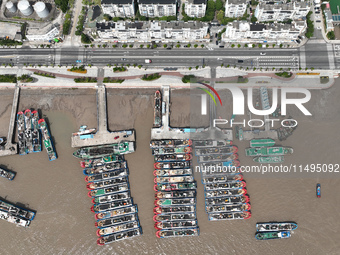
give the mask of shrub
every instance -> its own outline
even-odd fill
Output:
[[[16,83],[17,81],[17,77],[16,79],[15,75],[11,75],[5,74],[7,75],[0,75],[0,82],[12,83]]]
[[[195,75],[185,75],[184,77],[183,75],[182,82],[185,83],[190,83],[191,81],[191,79],[195,79]]]
[[[155,73],[153,74],[148,74],[144,75],[141,79],[145,81],[151,81],[159,79],[161,76],[159,73]]]

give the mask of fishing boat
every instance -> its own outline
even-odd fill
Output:
[[[249,197],[247,196],[230,196],[226,197],[218,197],[206,198],[205,200],[205,204],[208,205],[232,205],[241,203],[245,203],[249,202]]]
[[[240,141],[244,140],[244,135],[242,127],[241,126],[238,130],[238,138]]]
[[[155,207],[153,210],[155,215],[156,214],[161,214],[178,213],[195,213],[196,209],[195,206],[176,206],[172,207]]]
[[[227,146],[232,145],[232,141],[230,140],[201,140],[199,141],[195,141],[194,143],[194,147],[197,148],[215,147],[223,147]]]
[[[299,227],[298,226],[296,223],[290,222],[266,222],[262,223],[257,223],[256,226],[256,231],[258,232],[277,231],[288,231],[295,230]]]
[[[284,156],[268,156],[264,157],[257,157],[253,158],[253,161],[259,163],[280,163],[284,162]]]
[[[159,191],[155,193],[155,197],[159,199],[164,198],[182,198],[195,197],[196,195],[196,191],[192,190],[187,190],[189,191],[172,191],[168,192],[164,191],[163,192]]]
[[[289,155],[293,153],[293,149],[288,147],[262,147],[260,148],[248,148],[245,150],[246,154],[246,156],[276,156],[285,155]]]
[[[38,122],[42,135],[43,142],[48,155],[49,160],[52,161],[58,158],[57,157],[57,156],[53,145],[48,127],[44,119],[40,119]]]
[[[122,232],[116,233],[102,237],[97,240],[97,244],[101,246],[107,244],[118,241],[123,240],[124,240],[138,236],[140,236],[142,233],[141,227],[136,229],[130,230]]]
[[[190,168],[190,161],[185,161],[183,162],[166,162],[168,163],[162,162],[158,162],[154,163],[154,168],[157,169],[181,169]]]
[[[155,222],[168,221],[186,220],[195,220],[196,218],[196,214],[194,213],[177,213],[179,214],[173,213],[175,214],[158,214],[154,215],[153,219]]]
[[[162,155],[155,155],[154,158],[155,162],[163,162],[180,161],[188,161],[192,159],[192,155],[190,154],[166,154]]]
[[[170,221],[156,222],[154,226],[156,230],[173,229],[182,229],[189,228],[198,227],[197,220],[184,220],[180,221]]]
[[[206,210],[208,213],[225,212],[233,212],[248,211],[252,208],[251,207],[249,203],[239,203],[241,204],[227,205],[212,205],[206,206]]]
[[[275,145],[275,141],[272,139],[252,139],[250,142],[250,147],[270,147]]]
[[[213,155],[198,156],[198,161],[199,163],[208,162],[214,162],[229,161],[238,159],[238,155],[236,154],[211,154]]]
[[[118,193],[107,195],[102,196],[94,198],[93,198],[92,202],[93,204],[108,203],[118,200],[127,199],[131,197],[130,192],[128,191],[124,192]]]
[[[230,190],[229,189],[225,190],[214,190],[206,191],[205,193],[205,197],[208,198],[213,197],[230,196],[241,196],[239,195],[245,196],[243,195],[247,194],[247,190],[243,188],[242,189],[238,189]]]
[[[120,155],[134,152],[134,142],[121,142],[123,143],[118,143],[106,145],[83,147],[74,152],[73,155],[74,156],[81,159],[91,159],[95,158],[108,156],[114,154]]]
[[[106,188],[93,190],[89,191],[88,194],[89,197],[95,197],[112,194],[129,190],[129,185],[128,183],[124,183],[122,184],[114,185]]]
[[[92,159],[88,159],[80,162],[81,167],[86,168],[96,168],[103,165],[107,163],[117,162],[124,161],[124,155],[108,155],[110,156],[96,158]]]
[[[124,215],[112,218],[108,218],[99,220],[96,222],[95,221],[95,226],[99,228],[107,227],[110,226],[124,223],[133,221],[138,220],[138,216],[137,213],[133,213],[133,214]]]
[[[32,122],[32,113],[30,109],[26,109],[24,112],[25,124],[25,129],[24,133],[26,141],[26,145],[27,147],[28,153],[33,153],[33,138],[32,131],[33,127]]]
[[[318,198],[321,198],[321,185],[319,182],[316,186],[316,194]]]
[[[162,96],[160,91],[158,89],[155,93],[154,106],[154,120],[153,127],[158,128],[162,126]]]
[[[120,169],[107,172],[102,173],[89,176],[85,176],[85,181],[88,182],[92,182],[102,180],[106,180],[120,177],[124,177],[128,176],[128,170],[125,168],[121,169]]]
[[[29,226],[31,221],[27,219],[24,219],[16,215],[11,214],[11,213],[6,211],[0,210],[0,219],[1,219],[14,224],[18,226],[27,227]]]
[[[238,148],[235,146],[228,146],[226,147],[213,147],[209,148],[195,149],[195,155],[197,156],[201,156],[213,154],[225,154],[229,155],[230,154],[236,153],[238,152]]]
[[[218,162],[214,162],[216,163],[211,162],[207,163],[201,163],[201,166],[205,168],[213,167],[218,168],[218,167],[222,168],[233,167],[238,167],[240,166],[240,162],[237,160],[230,160],[232,161]]]
[[[90,134],[94,133],[96,129],[94,128],[91,129],[87,129],[87,125],[82,125],[81,127],[80,125],[79,131],[74,133],[72,133],[72,135],[73,137],[78,136]]]
[[[116,209],[133,205],[133,201],[132,198],[127,198],[129,199],[125,199],[114,201],[109,203],[99,204],[95,204],[91,207],[91,211],[96,213],[109,210]]]
[[[9,170],[6,170],[2,168],[0,168],[0,176],[7,179],[11,181],[13,180],[16,174],[16,173],[13,172]]]
[[[156,232],[156,236],[159,238],[179,237],[186,236],[199,236],[199,228],[197,227],[198,228],[187,229],[169,230],[160,230]]]
[[[108,163],[104,165],[96,167],[92,167],[86,168],[83,170],[83,174],[86,175],[93,175],[102,173],[107,172],[114,170],[124,169],[127,168],[127,162],[125,161],[121,161],[123,162],[116,162]]]
[[[35,212],[20,207],[4,201],[2,200],[0,200],[0,209],[6,212],[8,212],[12,215],[18,216],[25,219],[29,220],[33,220],[35,216]]]
[[[116,225],[99,229],[98,228],[97,233],[96,231],[97,236],[104,236],[112,234],[137,228],[140,226],[138,221],[133,221],[131,222],[125,223],[118,225]]]
[[[158,177],[154,178],[154,183],[173,183],[188,182],[192,182],[194,181],[194,177],[192,176],[175,176],[171,177]]]
[[[263,232],[257,233],[255,234],[255,238],[258,240],[263,240],[278,239],[289,238],[291,235],[290,231],[275,231],[273,232]]]
[[[34,110],[33,112],[32,110],[32,126],[33,130],[32,130],[33,148],[33,152],[39,152],[42,150],[41,139],[41,135],[39,131],[39,119],[40,119],[38,111]]]
[[[248,211],[245,211],[241,212],[225,212],[213,213],[209,213],[208,216],[209,221],[226,220],[246,219],[248,219],[251,217],[251,213]]]
[[[196,201],[195,198],[179,198],[177,199],[158,199],[154,201],[155,206],[165,207],[168,206],[174,206],[191,205],[195,205]]]
[[[111,180],[101,181],[91,182],[87,184],[87,189],[90,190],[102,188],[108,187],[113,185],[127,183],[128,181],[127,177],[118,177],[120,178],[109,179]]]
[[[190,147],[164,147],[166,148],[161,147],[159,148],[152,149],[152,155],[158,155],[175,154],[187,154],[192,152],[192,148]]]
[[[191,182],[189,183],[173,183],[159,184],[159,183],[154,185],[154,190],[157,191],[165,191],[182,190],[193,190],[197,189],[197,185],[196,182]]]
[[[243,181],[230,181],[232,182],[224,183],[207,183],[205,186],[205,190],[210,191],[208,190],[213,190],[230,189],[240,189],[246,187],[246,183]]]
[[[230,181],[242,181],[243,179],[243,175],[241,174],[234,174],[236,175],[232,175],[228,176],[229,175],[214,177],[210,177],[202,178],[202,182],[203,184],[208,183],[222,183]]]
[[[25,120],[24,113],[20,111],[20,112],[17,113],[17,121],[18,139],[18,144],[19,154],[21,155],[25,155],[29,152],[28,151],[26,144],[25,133],[24,135],[25,129]]]
[[[135,205],[131,206],[118,209],[109,210],[109,211],[102,212],[95,214],[95,219],[98,220],[109,218],[111,218],[126,215],[130,214],[137,213],[137,206]]]
[[[192,175],[193,173],[192,169],[188,168],[189,169],[178,169],[174,170],[170,169],[171,170],[156,170],[153,172],[154,176],[164,177],[171,176],[181,176]]]
[[[185,147],[190,146],[192,145],[192,141],[189,139],[185,139],[187,140],[152,140],[150,143],[150,148],[154,148],[165,147]]]

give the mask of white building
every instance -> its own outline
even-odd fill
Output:
[[[101,2],[101,6],[104,14],[107,14],[113,17],[124,17],[131,18],[135,16],[135,13],[134,0],[102,0]]]
[[[233,18],[242,17],[245,13],[247,9],[247,0],[226,0],[225,9],[225,16],[228,17]]]
[[[307,26],[305,21],[293,21],[292,24],[273,23],[271,24],[258,24],[260,23],[252,24],[245,21],[235,21],[228,24],[226,28],[226,32],[222,36],[222,41],[232,43],[277,43],[290,42],[294,40],[298,39],[298,36],[303,34],[306,30]]]
[[[185,9],[184,7],[185,12],[189,17],[193,17],[200,18],[205,16],[207,4],[207,0],[187,0],[185,3]]]
[[[152,18],[153,17],[172,16],[176,16],[177,8],[177,0],[138,0],[138,6],[140,15]]]
[[[310,5],[306,2],[299,2],[295,1],[287,3],[277,2],[262,2],[259,4],[257,6],[254,14],[259,22],[270,21],[275,21],[298,20],[303,20],[307,15],[310,10]]]
[[[52,40],[57,37],[59,37],[60,31],[59,32],[59,27],[55,26],[50,26],[43,29],[42,29],[38,27],[34,28],[28,28],[27,32],[26,33],[26,39],[29,41],[47,41]]]
[[[192,42],[206,42],[210,40],[210,37],[208,33],[209,24],[205,23],[193,21],[185,22],[181,21],[177,21],[165,22],[167,21],[130,22],[120,21],[122,22],[101,23],[97,23],[97,31],[98,37],[95,41],[110,42],[114,41],[118,42],[127,43],[142,42],[147,43],[156,42],[171,43],[183,42],[187,43]]]

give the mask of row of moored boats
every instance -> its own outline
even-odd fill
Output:
[[[257,223],[256,226],[256,231],[255,238],[258,240],[263,240],[280,239],[292,237],[291,236],[292,231],[297,229],[298,225],[294,222],[267,222],[265,223]]]
[[[92,200],[93,205],[90,210],[95,213],[95,226],[98,228],[96,233],[98,237],[97,244],[102,245],[117,241],[128,239],[142,234],[142,230],[139,223],[137,206],[133,202],[130,192],[128,177],[129,172],[127,164],[123,154],[129,153],[134,151],[134,146],[133,142],[123,142],[125,143],[88,147],[81,148],[73,154],[82,160],[80,163],[87,183],[88,195]]]
[[[3,200],[0,200],[0,219],[1,219],[14,224],[18,226],[27,227],[29,226],[31,222],[35,217],[35,212],[32,211],[15,205],[11,203],[7,202]]]
[[[192,140],[151,140],[150,145],[155,162],[154,165],[154,188],[155,192],[154,225],[157,237],[162,238],[186,236],[199,236],[199,229],[196,216],[196,193],[197,185],[194,179],[193,172],[191,167],[192,151]]]

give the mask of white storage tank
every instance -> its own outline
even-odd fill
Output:
[[[45,18],[49,15],[49,11],[45,4],[46,3],[40,2],[36,2],[33,6],[35,11],[40,18]]]
[[[20,0],[18,3],[18,8],[23,15],[28,16],[32,14],[33,13],[33,9],[32,7],[27,0]]]
[[[9,12],[14,13],[18,10],[17,9],[13,2],[9,1],[6,3],[6,8],[7,8]]]

